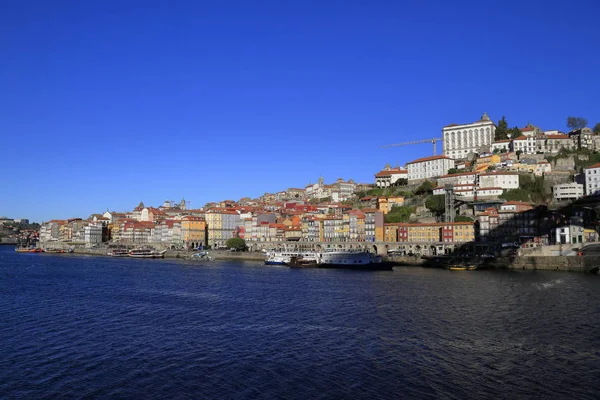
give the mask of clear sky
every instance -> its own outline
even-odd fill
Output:
[[[565,129],[567,115],[587,117],[591,126],[600,121],[600,33],[598,1],[321,1],[29,1],[5,0],[0,7],[0,143],[2,162],[0,183],[0,216],[38,221],[88,216],[107,209],[126,212],[141,202],[158,207],[165,200],[191,200],[194,209],[208,202],[260,195],[316,182],[321,175],[329,183],[340,177],[361,182],[374,182],[374,175],[388,163],[395,165],[433,154],[431,144],[386,148],[381,145],[441,136],[444,124],[474,122],[486,111],[496,123],[504,114],[510,126],[524,126],[530,122],[544,129]]]

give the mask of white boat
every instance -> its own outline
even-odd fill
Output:
[[[289,265],[295,259],[301,259],[306,262],[317,261],[317,253],[309,251],[272,251],[266,253],[265,258],[265,264],[270,265]]]
[[[126,250],[120,250],[116,249],[108,253],[109,256],[116,257],[127,257],[129,256],[129,252]]]
[[[129,257],[136,258],[164,258],[164,256],[166,252],[166,250],[160,251],[160,252],[150,249],[135,249],[130,251],[129,252]]]
[[[332,267],[352,268],[361,269],[392,269],[392,263],[383,262],[381,256],[375,254],[367,251],[347,251],[341,250],[339,251],[327,251],[318,254],[317,261],[318,265],[323,268]]]
[[[206,251],[201,251],[190,256],[190,259],[195,260],[199,260],[212,261],[213,259],[213,257],[209,255],[210,254]]]

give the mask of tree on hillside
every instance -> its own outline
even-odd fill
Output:
[[[447,173],[448,175],[455,174],[459,173],[460,171],[456,168],[450,168]]]
[[[430,210],[430,211],[438,216],[444,215],[445,209],[445,195],[433,195],[428,197],[425,203],[426,208]]]
[[[434,185],[433,183],[427,180],[425,180],[415,191],[414,193],[418,195],[427,194],[431,194],[433,193]]]
[[[465,216],[459,215],[455,217],[454,222],[473,222],[473,218]]]
[[[597,134],[600,134],[600,122],[596,124],[593,129],[593,132]]]
[[[529,201],[529,193],[526,189],[520,188],[516,188],[518,189],[507,190],[502,193],[499,197],[499,198],[504,199],[508,201],[522,201],[526,202]]]
[[[416,211],[416,207],[406,206],[394,206],[385,216],[385,223],[389,223],[408,222],[411,215]]]
[[[234,249],[238,251],[242,251],[247,249],[247,247],[244,239],[242,238],[234,237],[236,238],[231,238],[226,241],[226,246],[231,249]]]
[[[522,134],[521,130],[517,127],[516,126],[514,127],[509,129],[508,132],[508,136],[509,134],[512,139],[516,138],[523,135]]]
[[[508,131],[509,133],[507,122],[504,116],[503,116],[501,120],[499,121],[495,132],[495,136],[494,140],[496,141],[500,140],[504,140],[508,139]]]
[[[569,116],[568,118],[567,116],[567,127],[571,129],[572,130],[576,130],[581,129],[586,127],[588,122],[587,119],[580,117]]]

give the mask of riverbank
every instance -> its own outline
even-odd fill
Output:
[[[547,271],[579,272],[590,273],[597,272],[600,265],[600,257],[576,256],[520,256],[518,257],[501,257],[484,259],[475,257],[471,259],[463,260],[465,264],[473,264],[482,269],[540,270]],[[388,259],[396,266],[445,268],[454,261],[450,258],[438,262],[434,258],[426,259],[404,256],[406,257],[395,257]],[[209,255],[215,260],[238,260],[263,262],[264,258],[264,252],[233,252],[225,250],[208,250]],[[168,250],[165,254],[165,258],[172,259],[188,259],[195,253],[188,251],[180,251]],[[75,249],[73,254],[79,254],[99,256],[108,256],[106,249]]]

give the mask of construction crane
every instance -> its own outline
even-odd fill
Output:
[[[436,145],[437,141],[443,141],[443,138],[431,138],[433,139],[428,139],[413,141],[387,145],[381,146],[379,147],[383,148],[401,146],[417,144],[426,143],[432,143],[433,145],[433,155],[435,156],[437,152]]]

